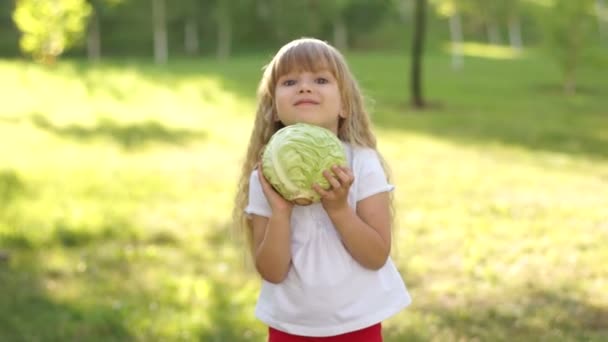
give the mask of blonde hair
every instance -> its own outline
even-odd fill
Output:
[[[352,145],[371,148],[376,150],[376,139],[372,131],[369,116],[364,106],[364,100],[357,82],[353,76],[342,54],[332,46],[325,42],[314,38],[301,38],[284,45],[264,68],[264,72],[257,91],[258,101],[253,130],[250,139],[238,186],[233,216],[239,232],[238,236],[242,236],[243,229],[250,249],[253,247],[251,223],[244,210],[248,203],[250,175],[259,160],[264,147],[275,132],[284,126],[280,121],[276,120],[276,110],[274,100],[275,88],[279,78],[291,72],[308,71],[314,72],[325,69],[332,73],[338,84],[345,118],[340,119],[337,135],[339,139]],[[384,168],[388,174],[388,168],[380,155]]]

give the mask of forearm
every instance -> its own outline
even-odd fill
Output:
[[[284,280],[290,267],[291,257],[290,215],[283,213],[281,214],[274,214],[269,218],[263,239],[256,250],[255,257],[256,268],[262,277],[266,280],[273,283],[279,283]]]
[[[385,264],[390,252],[390,241],[385,241],[379,233],[372,227],[361,219],[352,208],[347,207],[337,211],[328,212],[329,216],[340,235],[345,246],[353,258],[363,266],[370,269],[379,269]]]

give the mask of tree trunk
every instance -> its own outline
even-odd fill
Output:
[[[521,51],[523,47],[522,37],[521,30],[521,24],[518,16],[516,14],[509,16],[509,38],[511,47],[517,51]]]
[[[596,0],[596,13],[598,25],[598,31],[600,36],[600,40],[601,42],[605,42],[608,37],[607,27],[607,23],[605,22],[604,17],[606,11],[606,7],[604,1],[605,0]]]
[[[425,105],[422,92],[422,62],[425,36],[426,16],[426,0],[415,0],[414,21],[414,28],[412,46],[411,78],[411,95],[412,105],[416,108],[423,108]]]
[[[498,45],[501,43],[500,34],[498,26],[495,22],[488,22],[486,26],[488,36],[488,40],[490,44],[494,45]]]
[[[154,34],[154,58],[156,64],[166,64],[168,59],[168,45],[167,36],[166,17],[166,13],[165,0],[152,0],[153,10]]]
[[[100,22],[98,12],[96,9],[94,9],[90,19],[88,32],[87,37],[87,53],[89,61],[96,62],[100,60],[101,54],[101,43]]]
[[[397,1],[397,10],[399,17],[400,18],[402,22],[406,22],[409,18],[410,12],[410,2],[408,1]]]
[[[334,23],[333,30],[333,41],[335,45],[339,50],[344,51],[348,48],[348,44],[347,27],[342,16],[343,15],[338,15]]]
[[[450,36],[452,42],[451,46],[452,62],[452,68],[455,70],[460,70],[464,67],[463,50],[462,44],[463,42],[463,37],[460,13],[456,12],[449,17]]]
[[[190,17],[186,19],[184,30],[184,39],[185,49],[186,53],[190,55],[194,55],[198,54],[199,47],[198,24],[195,17]]]
[[[225,60],[230,56],[231,50],[232,26],[230,15],[227,8],[221,8],[218,17],[218,37],[217,58],[221,60]]]
[[[572,47],[566,52],[566,54],[563,66],[564,70],[564,79],[563,84],[565,93],[571,95],[575,93],[577,85],[576,76],[577,67],[579,63],[579,52],[580,44],[578,44],[578,41],[575,41],[569,45]]]
[[[575,94],[576,90],[576,72],[574,67],[571,67],[566,70],[565,71],[564,76],[563,87],[564,91],[567,95],[571,95]]]
[[[272,12],[268,3],[264,1],[258,1],[256,5],[256,9],[258,17],[261,19],[265,20],[269,20],[272,16]]]

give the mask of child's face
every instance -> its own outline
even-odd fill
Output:
[[[340,92],[337,81],[330,71],[326,70],[321,70],[316,72],[306,71],[289,73],[279,78],[276,87],[275,94],[275,101],[278,118],[284,125],[289,125],[302,122],[316,125],[327,128],[337,134],[339,118],[342,116],[342,108]]]

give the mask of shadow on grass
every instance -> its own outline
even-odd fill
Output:
[[[35,258],[26,262],[0,262],[0,317],[0,341],[71,341],[75,340],[98,341],[120,341],[131,340],[130,335],[125,327],[122,315],[112,308],[101,305],[91,305],[91,300],[84,300],[80,303],[69,302],[65,303],[50,297],[46,287],[52,286],[53,280],[48,278],[44,281],[45,276],[36,267],[37,263]]]
[[[25,183],[20,175],[15,170],[9,169],[0,169],[0,203],[3,203],[1,210],[9,204],[16,198],[21,196],[25,191]]]
[[[164,329],[155,327],[168,321],[166,329],[188,329],[188,336],[200,341],[262,341],[264,330],[253,316],[254,297],[258,294],[243,289],[250,276],[230,266],[236,259],[233,248],[238,248],[227,232],[227,225],[211,224],[207,235],[197,242],[180,239],[179,233],[149,234],[131,240],[127,237],[133,234],[105,236],[101,228],[58,226],[50,246],[23,248],[12,246],[14,253],[9,261],[0,261],[0,341],[41,340],[81,340],[91,341],[136,340],[141,336],[130,336],[136,332],[129,324],[138,323],[144,330],[143,336],[148,340],[163,339]],[[608,308],[594,306],[553,289],[531,287],[505,294],[504,298],[483,299],[472,296],[469,303],[456,306],[442,306],[440,302],[413,303],[412,315],[432,316],[432,328],[423,322],[413,324],[403,322],[393,330],[385,330],[386,342],[443,340],[518,341],[572,341],[605,340],[608,336]],[[123,229],[133,232],[137,230],[132,222]],[[100,235],[91,235],[80,231],[100,231]],[[82,261],[87,266],[78,271],[78,264]],[[413,288],[418,281],[407,282]]]
[[[58,221],[50,236],[42,243],[17,244],[14,239],[5,240],[0,227],[0,250],[7,248],[10,258],[6,260],[0,259],[0,341],[75,341],[185,340],[214,341],[260,341],[259,324],[253,318],[253,293],[250,285],[244,287],[251,279],[233,266],[232,242],[227,235],[213,234],[198,241],[186,240],[176,232],[160,232],[142,231],[132,222],[123,226],[124,233],[108,233],[104,227],[69,226]],[[225,225],[208,227],[213,231],[222,229]],[[21,239],[28,242],[27,231]]]
[[[68,255],[59,257],[49,249],[69,251],[68,246],[80,246],[93,243],[97,240],[107,238],[116,228],[93,229],[71,228],[60,222],[56,222],[56,227],[46,236],[36,227],[25,227],[23,220],[27,212],[22,202],[27,202],[27,193],[31,190],[19,174],[11,170],[0,171],[0,194],[2,202],[0,209],[0,341],[123,341],[132,339],[125,324],[124,315],[114,307],[107,305],[86,288],[80,300],[66,299],[62,296],[73,297],[72,291],[80,291],[68,279],[74,276],[69,269],[79,261]],[[58,258],[66,263],[68,268],[48,268],[46,264],[50,258]]]
[[[416,132],[432,135],[442,139],[448,139],[461,143],[474,145],[498,144],[510,146],[520,146],[527,149],[576,155],[597,159],[608,159],[608,139],[601,137],[604,132],[600,132],[603,123],[608,125],[608,116],[603,118],[599,115],[577,114],[578,118],[574,118],[572,113],[556,113],[551,117],[530,117],[520,113],[505,115],[500,113],[483,115],[462,113],[462,108],[456,112],[451,112],[449,107],[444,109],[414,112],[401,108],[401,114],[394,113],[388,114],[375,118],[374,122],[377,126],[385,129],[409,132]],[[551,124],[545,123],[551,120]]]
[[[430,100],[441,102],[441,107],[421,112],[414,112],[404,104],[410,94],[402,75],[393,71],[407,67],[407,61],[397,55],[379,55],[353,54],[349,59],[357,77],[361,82],[363,88],[378,96],[371,96],[377,103],[372,119],[378,128],[425,134],[465,144],[475,145],[498,144],[542,151],[562,153],[600,159],[608,159],[608,141],[605,130],[608,120],[603,94],[608,90],[596,69],[587,70],[586,84],[581,80],[581,93],[567,98],[560,92],[556,73],[545,60],[535,57],[508,62],[471,60],[464,72],[455,73],[448,69],[449,61],[447,56],[432,56],[426,60],[428,72],[425,77]],[[272,53],[234,58],[226,62],[188,59],[172,60],[168,65],[161,67],[139,61],[108,60],[100,66],[93,66],[79,60],[69,65],[75,77],[95,68],[129,70],[151,83],[156,83],[170,88],[185,77],[207,76],[217,80],[223,89],[239,98],[254,101],[257,86],[262,74],[262,67],[270,60]],[[123,138],[134,134],[122,133],[118,141],[128,146],[138,139]],[[72,126],[72,135],[78,135],[82,128]],[[254,108],[246,115],[252,118]],[[119,96],[129,96],[124,92]]]
[[[259,341],[260,337],[251,328],[251,323],[253,316],[253,307],[248,307],[237,301],[235,293],[238,292],[238,285],[225,283],[221,281],[212,281],[209,295],[210,303],[207,309],[209,317],[210,324],[201,330],[197,340],[202,341]]]
[[[122,147],[126,149],[134,149],[142,147],[151,142],[158,142],[170,144],[181,145],[193,140],[202,139],[206,138],[206,132],[180,129],[170,129],[157,122],[151,121],[128,125],[121,125],[109,119],[103,119],[98,122],[97,126],[93,127],[89,127],[76,125],[60,126],[54,124],[42,115],[38,114],[31,115],[31,122],[37,127],[60,136],[76,139],[106,138],[114,141]]]
[[[565,293],[558,293],[553,290],[541,289],[532,289],[519,294],[509,294],[501,301],[491,300],[497,304],[493,307],[483,303],[471,303],[470,305],[457,307],[423,306],[416,308],[420,313],[435,318],[433,328],[422,331],[393,331],[387,341],[421,341],[436,340],[473,341],[605,341],[608,337],[608,308],[595,306],[580,300],[571,298]],[[436,332],[436,337],[431,331]]]

